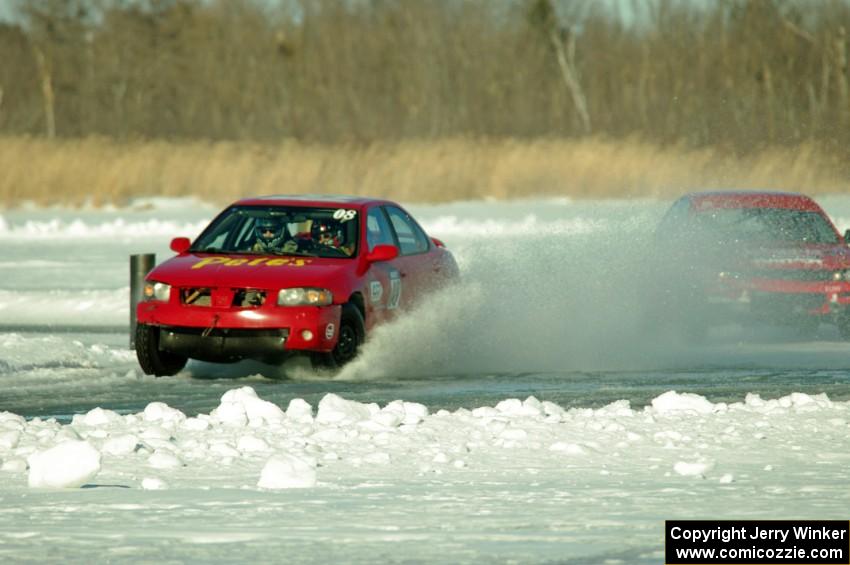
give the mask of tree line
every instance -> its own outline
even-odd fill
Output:
[[[519,138],[637,137],[657,143],[724,147],[741,152],[768,146],[820,142],[839,151],[850,142],[847,53],[850,6],[845,0],[707,0],[703,1],[637,0],[604,3],[591,0],[91,0],[27,0],[19,3],[13,17],[0,25],[0,134],[69,138],[95,135],[121,139],[296,140],[311,143],[348,143],[456,137]]]

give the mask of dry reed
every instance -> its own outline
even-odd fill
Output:
[[[29,200],[38,204],[123,204],[138,196],[191,196],[221,204],[247,195],[320,193],[369,195],[409,202],[437,202],[484,198],[508,199],[558,195],[578,198],[667,197],[702,188],[766,188],[818,194],[845,192],[849,187],[846,165],[837,157],[809,143],[793,148],[772,148],[741,159],[716,149],[689,150],[681,146],[662,147],[634,139],[615,141],[602,139],[522,141],[518,140],[458,139],[373,144],[368,146],[312,145],[290,142],[276,144],[180,142],[116,142],[108,139],[52,140],[23,137],[0,138],[0,200],[8,208]]]

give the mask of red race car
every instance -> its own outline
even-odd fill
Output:
[[[683,196],[673,204],[661,221],[656,231],[655,288],[663,292],[661,309],[684,324],[686,331],[701,333],[713,322],[758,320],[795,326],[803,333],[813,332],[822,321],[836,323],[843,338],[850,338],[850,249],[830,219],[816,202],[803,194],[772,192],[700,192]]]
[[[229,362],[247,358],[277,363],[293,353],[308,353],[317,367],[341,366],[354,358],[372,327],[391,318],[427,292],[457,277],[458,271],[454,258],[440,241],[430,237],[402,207],[390,201],[349,197],[309,197],[271,196],[239,200],[220,213],[192,244],[187,238],[174,238],[170,248],[178,254],[155,268],[146,276],[143,301],[138,304],[134,346],[143,372],[159,376],[174,375],[191,359],[215,362]]]

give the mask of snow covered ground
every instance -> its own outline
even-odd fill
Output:
[[[458,256],[465,280],[401,321],[375,333],[359,361],[331,381],[317,380],[300,367],[191,365],[173,380],[142,377],[126,344],[128,254],[154,251],[162,261],[172,235],[194,235],[217,210],[191,201],[149,200],[118,210],[9,209],[0,219],[0,562],[154,561],[159,562],[516,562],[657,563],[662,561],[663,520],[679,518],[847,518],[848,423],[850,419],[850,377],[844,368],[850,349],[826,326],[808,343],[771,331],[753,335],[722,327],[703,348],[689,347],[666,335],[661,342],[635,332],[635,297],[628,284],[638,266],[646,235],[668,203],[655,201],[472,203],[410,207],[431,233],[445,240]],[[820,198],[842,230],[850,226],[850,198]]]
[[[661,562],[662,520],[676,518],[845,518],[850,499],[846,484],[849,456],[846,449],[850,403],[831,403],[826,397],[795,394],[767,401],[753,394],[734,404],[714,404],[699,396],[669,392],[657,397],[648,408],[633,409],[624,400],[599,409],[564,409],[532,398],[505,400],[494,406],[431,413],[424,405],[397,401],[382,406],[351,402],[330,393],[314,407],[295,399],[284,408],[258,398],[251,387],[242,387],[226,393],[217,409],[191,418],[158,402],[139,413],[124,416],[99,408],[78,416],[69,426],[5,414],[0,419],[0,454],[4,478],[0,492],[0,560],[83,561],[90,557],[102,560],[348,562],[535,562],[573,559],[589,562]]]

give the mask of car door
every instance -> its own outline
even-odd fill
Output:
[[[371,327],[375,323],[391,318],[402,305],[402,298],[403,294],[401,270],[399,263],[399,258],[389,261],[372,262],[366,274],[367,280],[366,296],[367,326]],[[377,245],[398,245],[387,215],[381,207],[375,206],[367,210],[365,226],[365,244],[367,253],[373,251]]]
[[[399,207],[387,204],[384,208],[393,231],[399,250],[399,256],[395,262],[400,272],[402,292],[402,306],[407,307],[417,301],[426,291],[434,286],[434,281],[439,265],[439,258],[435,256],[436,250],[435,246],[424,231],[407,212]]]

